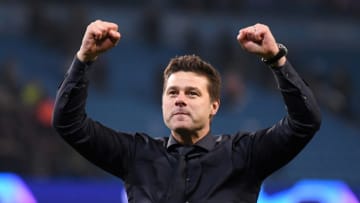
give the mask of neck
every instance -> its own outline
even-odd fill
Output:
[[[179,130],[177,131],[172,131],[172,135],[176,140],[178,142],[184,145],[192,145],[194,144],[207,135],[209,131],[203,132],[202,133],[198,132],[192,132],[184,130]]]

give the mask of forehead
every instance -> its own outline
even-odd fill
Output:
[[[192,72],[179,71],[172,74],[171,74],[167,80],[165,88],[174,87],[195,87],[201,89],[206,89],[208,84],[208,81],[206,77],[202,75]]]

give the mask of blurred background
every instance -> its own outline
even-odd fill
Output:
[[[218,68],[223,77],[222,106],[213,123],[213,133],[232,133],[238,130],[253,130],[268,127],[285,115],[284,105],[276,88],[272,74],[257,57],[244,52],[237,43],[236,36],[240,28],[260,22],[268,25],[278,41],[286,45],[289,50],[288,58],[302,76],[312,88],[321,106],[323,117],[323,123],[320,131],[308,146],[289,164],[267,179],[259,202],[282,202],[277,198],[281,192],[296,195],[291,188],[299,188],[300,182],[313,192],[301,193],[305,199],[297,198],[283,202],[335,202],[347,203],[358,202],[360,195],[360,98],[360,64],[359,60],[360,34],[360,1],[356,0],[186,0],[117,0],[88,1],[82,0],[0,0],[0,203],[20,194],[16,189],[10,192],[11,185],[19,179],[29,191],[31,198],[11,202],[125,202],[121,181],[98,169],[72,150],[51,128],[51,114],[57,89],[78,48],[87,25],[93,20],[100,19],[118,23],[122,38],[118,46],[100,57],[93,66],[87,109],[89,116],[114,129],[129,132],[145,132],[157,137],[166,136],[170,134],[163,124],[161,110],[162,71],[172,57],[185,54],[197,54]],[[326,199],[314,196],[327,196],[335,192],[347,195],[353,199],[341,200],[334,198]]]

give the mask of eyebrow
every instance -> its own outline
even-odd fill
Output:
[[[202,90],[200,88],[191,86],[187,86],[183,89],[188,90],[196,90],[200,92]],[[178,86],[168,86],[170,87],[166,88],[166,90],[175,89],[182,89]]]

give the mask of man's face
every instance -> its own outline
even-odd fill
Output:
[[[176,72],[170,75],[165,86],[162,98],[162,102],[163,118],[165,123],[170,130],[174,132],[200,132],[207,133],[210,129],[210,121],[212,116],[216,114],[220,103],[216,101],[211,102],[207,87],[208,85],[208,81],[206,77],[197,74],[193,72],[189,72],[179,71],[181,72]]]

